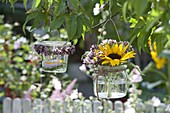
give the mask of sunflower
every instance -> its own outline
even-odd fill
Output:
[[[133,50],[129,51],[127,50],[129,46],[130,45],[126,45],[126,47],[123,43],[117,44],[119,43],[112,44],[114,45],[110,45],[107,43],[103,45],[100,44],[98,47],[101,52],[100,56],[102,60],[102,65],[108,64],[112,66],[120,65],[120,64],[125,62],[127,60],[134,57],[135,53]]]
[[[156,65],[156,68],[159,69],[163,68],[166,63],[166,58],[160,57],[158,55],[157,51],[156,42],[153,43],[153,47],[152,48],[151,38],[149,38],[148,41],[148,43],[150,51],[151,56]]]

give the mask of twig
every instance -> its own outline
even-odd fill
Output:
[[[111,18],[109,18],[109,19],[102,22],[91,27],[92,29],[97,27],[103,24],[112,18],[114,18],[116,16],[120,13],[118,11],[115,15],[111,16]]]

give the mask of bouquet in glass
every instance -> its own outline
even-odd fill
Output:
[[[126,74],[127,65],[126,65],[129,61],[130,58],[134,58],[135,54],[134,49],[130,46],[129,42],[125,41],[121,41],[119,42],[115,40],[111,39],[104,39],[100,44],[91,46],[90,51],[88,51],[83,55],[82,59],[83,61],[83,65],[79,68],[83,71],[89,72],[87,73],[93,76],[94,82],[94,91],[95,95],[99,98],[120,98],[125,96],[127,92],[127,72]]]

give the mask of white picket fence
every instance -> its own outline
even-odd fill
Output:
[[[92,100],[94,101],[88,100],[76,100],[68,102],[69,101],[60,102],[62,101],[52,101],[46,100],[36,99],[33,101],[29,99],[23,99],[17,98],[13,99],[9,98],[5,98],[3,102],[3,113],[124,113],[125,109],[126,109],[126,105],[124,105],[121,101],[117,101],[113,103],[111,101],[107,100],[107,101],[105,100],[102,102],[98,100]],[[157,107],[152,106],[151,104],[147,104],[147,105],[142,103],[138,103],[137,107],[135,108],[137,112],[135,113],[170,113],[170,105],[168,105],[162,104]],[[130,112],[125,112],[128,113],[132,113]]]

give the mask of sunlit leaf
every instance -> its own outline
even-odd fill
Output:
[[[13,60],[17,62],[23,62],[23,58],[21,57],[16,56],[16,58],[15,56]]]
[[[38,7],[41,1],[42,0],[33,0],[32,5],[32,9],[34,9]]]
[[[28,0],[23,0],[23,3],[26,10],[27,8],[27,4]]]
[[[122,15],[125,22],[128,22],[126,15],[128,2],[126,1],[123,5],[122,11]]]

